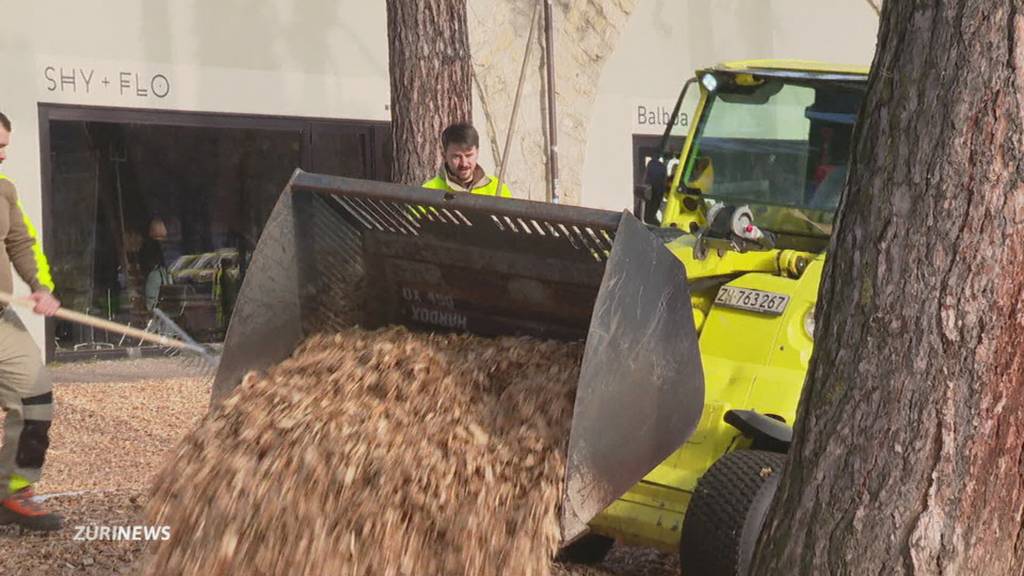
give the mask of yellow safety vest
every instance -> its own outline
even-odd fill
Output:
[[[498,182],[496,177],[487,176],[487,183],[472,189],[469,192],[473,194],[491,196],[498,196],[497,189]],[[429,180],[422,185],[423,188],[447,191],[452,192],[461,192],[452,188],[443,174]],[[507,186],[502,182],[500,197],[507,198],[511,198],[512,196]]]

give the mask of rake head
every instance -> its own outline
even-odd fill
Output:
[[[212,380],[215,376],[219,365],[220,355],[210,347],[199,343],[195,340],[159,308],[154,308],[152,312],[156,320],[154,324],[150,326],[150,331],[163,336],[169,340],[168,352],[181,358],[189,375],[198,377],[204,380]]]

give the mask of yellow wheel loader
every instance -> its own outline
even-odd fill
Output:
[[[744,574],[781,470],[813,344],[814,310],[831,228],[844,181],[853,125],[866,88],[867,70],[802,62],[750,61],[701,70],[684,86],[663,141],[669,166],[652,163],[650,185],[636,190],[639,220],[633,214],[461,194],[296,172],[266,225],[234,309],[213,393],[214,402],[231,392],[247,371],[265,368],[287,357],[306,335],[358,325],[368,329],[397,323],[418,330],[470,332],[484,336],[521,335],[586,342],[568,449],[562,517],[563,557],[575,561],[599,561],[616,540],[680,552],[684,575]],[[669,153],[670,132],[692,89],[700,92],[682,150]]]

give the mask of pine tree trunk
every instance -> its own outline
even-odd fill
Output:
[[[392,177],[394,181],[417,185],[436,174],[441,162],[440,132],[451,123],[472,120],[472,74],[466,15],[466,0],[387,0],[387,12],[390,66],[392,127],[394,154]]]
[[[953,0],[942,2],[884,2],[877,53],[857,131],[850,175],[819,298],[817,343],[803,395],[789,464],[761,538],[753,574],[1019,575],[1024,565],[1024,255],[1024,97],[1024,21],[1019,0],[992,2]]]

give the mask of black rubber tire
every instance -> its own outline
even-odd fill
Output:
[[[614,539],[598,534],[588,534],[559,551],[557,558],[560,561],[578,564],[589,565],[600,563],[607,555],[615,543]]]
[[[776,492],[786,458],[785,454],[753,450],[739,450],[725,455],[717,460],[700,479],[688,506],[682,528],[679,551],[682,576],[746,576],[758,536],[762,528],[770,504]]]

